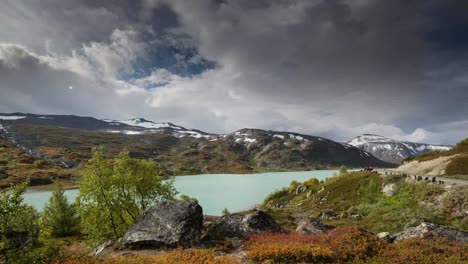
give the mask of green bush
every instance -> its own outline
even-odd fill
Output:
[[[294,190],[301,185],[301,183],[295,180],[291,181],[289,186],[290,190]]]
[[[315,178],[311,178],[308,180],[304,181],[304,183],[303,184],[309,188],[314,188],[319,186],[320,184],[319,180]]]
[[[47,203],[44,208],[43,216],[44,222],[47,227],[51,229],[52,236],[58,237],[62,237],[77,234],[78,232],[79,220],[76,209],[74,204],[70,204],[67,198],[64,194],[64,190],[60,184],[57,184],[55,190]]]
[[[342,165],[339,169],[339,174],[342,175],[348,173],[348,168],[346,166]]]

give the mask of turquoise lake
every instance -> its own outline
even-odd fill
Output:
[[[179,193],[197,198],[203,209],[204,214],[209,215],[221,215],[222,210],[226,208],[231,212],[249,209],[262,202],[267,195],[274,191],[288,186],[291,180],[304,181],[314,177],[321,181],[331,176],[336,170],[318,170],[316,171],[286,172],[260,173],[258,174],[211,174],[188,176],[177,176],[175,180],[175,186]],[[26,202],[41,210],[51,195],[50,191],[42,191],[38,192],[30,191],[24,195]],[[67,190],[66,194],[70,201],[74,201],[79,190]]]

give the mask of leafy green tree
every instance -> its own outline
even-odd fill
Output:
[[[165,200],[175,200],[176,191],[173,185],[173,180],[162,181],[161,177],[165,174],[164,168],[155,162],[131,158],[128,152],[124,151],[113,160],[108,159],[103,155],[102,148],[97,148],[92,151],[92,156],[86,165],[83,174],[83,178],[77,199],[78,210],[81,221],[82,232],[92,240],[98,243],[111,239],[122,237],[129,228],[146,209],[158,202]]]
[[[18,259],[24,254],[28,252],[30,247],[34,245],[40,231],[39,214],[33,207],[24,203],[23,195],[29,182],[27,181],[17,185],[15,185],[0,191],[0,262],[11,263],[14,259]]]
[[[348,173],[348,168],[346,166],[342,165],[339,169],[339,175],[342,175]]]
[[[64,194],[64,191],[61,184],[57,183],[54,191],[47,204],[45,205],[43,215],[44,224],[51,229],[51,235],[57,237],[62,237],[76,234],[78,232],[79,220],[76,209],[74,204],[70,204],[67,198]]]

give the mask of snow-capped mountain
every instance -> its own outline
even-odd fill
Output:
[[[273,131],[258,129],[243,129],[227,134],[215,134],[187,128],[167,122],[155,122],[140,118],[125,120],[98,119],[91,117],[84,117],[69,115],[41,115],[20,113],[0,114],[0,139],[4,139],[16,147],[34,154],[35,157],[48,160],[55,164],[66,164],[66,168],[80,168],[89,157],[91,149],[96,146],[104,146],[110,155],[116,155],[125,148],[133,157],[153,159],[159,162],[175,175],[206,173],[250,173],[258,170],[306,170],[332,168],[344,165],[351,167],[390,167],[394,165],[378,159],[367,152],[350,145],[344,145],[329,139],[291,132]]]
[[[381,160],[397,164],[401,163],[402,160],[408,157],[421,155],[422,154],[434,150],[448,150],[452,148],[451,146],[409,142],[400,141],[377,135],[371,134],[364,134],[353,139],[345,144],[351,145],[365,151],[370,153]]]

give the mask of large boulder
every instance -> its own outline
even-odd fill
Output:
[[[442,236],[446,237],[451,240],[463,242],[468,242],[468,232],[456,229],[450,227],[437,225],[432,223],[423,222],[418,226],[409,228],[401,232],[394,235],[394,241],[396,242],[400,240],[412,238],[430,238],[436,236]]]
[[[333,228],[333,227],[325,225],[319,220],[315,218],[305,218],[299,223],[297,229],[296,227],[296,232],[300,234],[322,234],[329,230]]]
[[[171,202],[163,202],[156,205],[144,212],[143,214],[127,232],[122,240],[124,247],[150,247],[154,248],[163,247],[189,247],[199,243],[203,226],[203,216],[202,207],[196,201],[190,200],[185,201]]]
[[[236,214],[223,216],[215,222],[207,232],[207,236],[211,239],[220,240],[228,238],[242,238],[254,233],[271,232],[285,232],[283,228],[269,215],[262,211],[255,211],[244,216]]]

